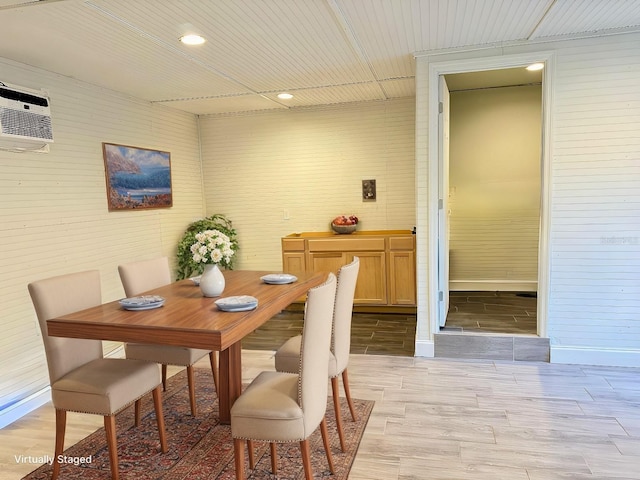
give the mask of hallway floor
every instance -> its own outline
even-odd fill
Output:
[[[537,335],[537,300],[535,293],[523,292],[497,292],[461,291],[459,292],[450,292],[450,306],[445,327],[440,331],[445,332],[473,332]]]

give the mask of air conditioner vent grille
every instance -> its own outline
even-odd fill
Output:
[[[53,140],[51,117],[47,115],[40,115],[32,112],[20,111],[0,107],[0,117],[1,133],[8,135],[15,135],[23,137],[39,138],[45,140]]]

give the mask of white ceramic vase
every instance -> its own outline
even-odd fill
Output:
[[[217,265],[205,265],[205,268],[200,280],[200,288],[204,297],[216,297],[221,295],[225,287],[225,279],[223,274]]]

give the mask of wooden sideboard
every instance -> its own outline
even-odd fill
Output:
[[[341,266],[350,263],[356,255],[360,260],[360,268],[354,302],[355,306],[401,307],[416,307],[415,236],[408,230],[395,230],[393,231],[364,231],[341,235],[330,232],[315,232],[295,233],[282,238],[283,271],[292,274],[314,271],[337,272]]]

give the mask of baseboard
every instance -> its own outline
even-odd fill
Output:
[[[587,348],[581,347],[551,346],[550,353],[550,359],[551,363],[575,364],[608,366],[629,367],[637,367],[640,363],[640,350],[604,349]]]
[[[514,291],[533,292],[537,291],[537,281],[515,280],[449,280],[449,291]]]
[[[36,409],[47,403],[51,400],[51,392],[50,385],[0,411],[0,430]]]
[[[415,351],[414,356],[419,357],[426,357],[433,358],[435,355],[435,347],[433,341],[423,340],[416,340],[415,345]]]

